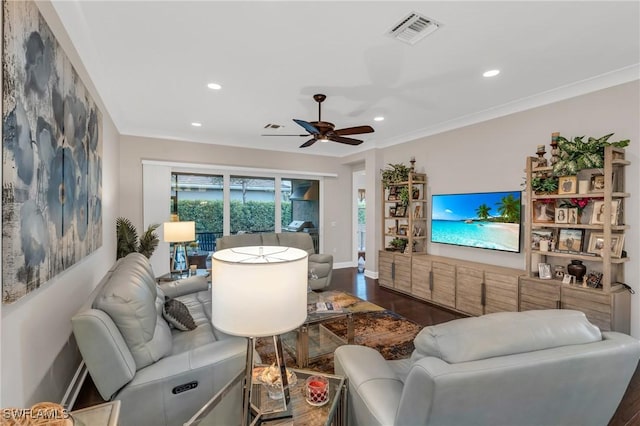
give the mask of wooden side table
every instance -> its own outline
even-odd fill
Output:
[[[70,413],[74,420],[78,420],[87,426],[117,426],[119,421],[120,401],[118,400],[112,401],[81,409],[72,411]]]

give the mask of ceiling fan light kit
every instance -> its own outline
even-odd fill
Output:
[[[332,141],[349,145],[359,145],[364,142],[358,139],[343,137],[347,135],[370,133],[374,132],[373,128],[367,125],[345,128],[336,130],[334,124],[330,122],[322,121],[321,112],[321,104],[326,99],[326,95],[322,94],[316,94],[312,97],[318,104],[318,120],[309,122],[298,119],[293,119],[293,121],[302,127],[309,134],[297,135],[262,135],[265,136],[293,136],[306,137],[310,136],[313,137],[301,145],[300,148],[305,148],[311,146],[317,141],[324,142]]]

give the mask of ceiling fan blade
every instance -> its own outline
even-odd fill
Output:
[[[305,148],[310,146],[316,142],[316,139],[314,138],[311,139],[299,146],[301,147],[298,148]]]
[[[329,140],[333,141],[350,145],[358,145],[364,142],[361,140],[334,135],[326,135]]]
[[[308,134],[261,134],[261,136],[292,136],[305,137],[310,135]]]
[[[293,119],[294,123],[295,122],[302,127],[311,134],[317,134],[321,132],[314,126],[308,122],[301,120],[297,119]]]
[[[339,129],[334,131],[335,134],[340,135],[348,135],[357,134],[370,133],[374,132],[374,130],[371,126],[365,125],[366,126],[361,126]]]

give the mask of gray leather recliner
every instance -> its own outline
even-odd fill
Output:
[[[252,246],[281,246],[292,247],[304,250],[309,254],[308,263],[308,268],[309,272],[308,283],[309,287],[313,290],[323,290],[329,287],[331,283],[333,264],[333,256],[329,254],[315,254],[315,250],[311,236],[309,234],[301,232],[285,232],[281,233],[268,233],[240,234],[220,237],[216,241],[216,249],[219,250],[230,248]]]
[[[195,277],[157,285],[148,259],[140,254],[134,253],[117,261],[92,293],[90,299],[72,319],[72,328],[80,351],[98,391],[105,400],[120,399],[120,426],[134,426],[181,425],[192,416],[245,366],[247,339],[225,335],[211,325],[211,292],[205,277]],[[178,299],[187,306],[197,326],[193,331],[181,331],[170,327],[161,314],[166,295]]]
[[[349,345],[336,348],[334,360],[336,373],[348,377],[349,426],[394,425],[398,426],[447,425],[465,426],[526,425],[606,425],[614,414],[624,394],[640,358],[640,342],[630,336],[614,332],[602,332],[589,322],[582,312],[567,310],[542,310],[544,311],[506,312],[456,320],[423,329],[414,340],[415,350],[410,359],[387,361],[373,348]]]

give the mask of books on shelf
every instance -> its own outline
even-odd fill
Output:
[[[342,308],[339,303],[331,302],[319,302],[315,303],[308,304],[307,309],[308,313],[331,313],[342,312]]]

